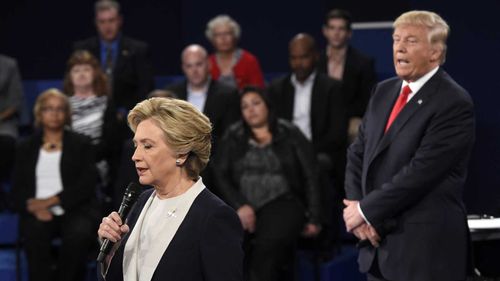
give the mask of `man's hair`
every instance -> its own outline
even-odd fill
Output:
[[[101,11],[113,9],[115,9],[119,15],[120,13],[120,5],[117,1],[111,0],[98,0],[95,4],[95,14],[96,14]]]
[[[334,9],[329,12],[326,14],[324,25],[327,26],[328,26],[329,21],[333,19],[343,19],[346,23],[347,30],[349,30],[349,32],[352,28],[352,19],[351,15],[348,11],[340,9]]]
[[[437,45],[441,50],[440,64],[442,65],[445,61],[447,48],[446,42],[449,34],[450,29],[447,23],[437,14],[433,12],[427,11],[422,11],[417,10],[404,13],[397,18],[393,24],[394,29],[404,25],[419,26],[426,28],[428,31],[429,42],[433,45]]]

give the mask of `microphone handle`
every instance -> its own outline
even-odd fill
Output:
[[[108,255],[112,248],[114,243],[112,242],[108,239],[104,239],[104,241],[101,246],[100,249],[98,256],[96,260],[101,263],[102,263],[107,255]],[[126,204],[129,202],[122,202],[118,211],[118,213],[122,221],[125,219],[128,214],[129,209],[129,204]]]

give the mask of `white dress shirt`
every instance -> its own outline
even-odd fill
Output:
[[[299,82],[293,73],[291,77],[291,82],[293,85],[295,90],[294,97],[293,122],[302,132],[308,140],[312,140],[311,119],[311,103],[312,91],[316,74],[314,71],[303,83]]]

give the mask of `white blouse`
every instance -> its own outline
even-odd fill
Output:
[[[36,193],[35,198],[40,199],[44,199],[55,195],[59,193],[63,190],[63,187],[60,170],[60,162],[62,154],[62,151],[48,152],[40,148],[39,156],[36,167]],[[64,214],[64,210],[59,204],[50,208],[50,211],[55,215],[59,216]]]

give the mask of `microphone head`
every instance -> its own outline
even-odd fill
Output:
[[[136,201],[143,190],[142,186],[136,183],[132,182],[130,182],[125,191],[124,196],[122,201],[125,202],[129,203],[127,204],[132,204]]]

